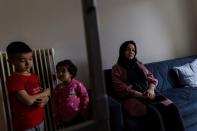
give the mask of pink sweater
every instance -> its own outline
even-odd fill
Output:
[[[88,109],[89,102],[89,98],[88,93],[85,87],[82,83],[75,79],[72,79],[71,82],[66,85],[61,84],[57,85],[52,94],[52,101],[53,113],[55,120],[56,123],[66,122],[71,121],[81,114],[83,115],[87,113]]]

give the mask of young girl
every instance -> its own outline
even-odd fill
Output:
[[[77,123],[85,118],[87,114],[88,110],[89,98],[88,93],[84,85],[79,81],[75,79],[74,79],[76,75],[77,71],[77,67],[73,64],[71,60],[63,60],[56,65],[57,75],[58,79],[62,82],[61,83],[57,85],[52,94],[52,103],[53,111],[55,122],[58,128],[62,126],[65,127],[69,126],[73,124]]]

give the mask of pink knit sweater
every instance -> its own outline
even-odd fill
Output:
[[[78,115],[82,115],[83,117],[83,114],[87,113],[89,101],[89,98],[88,93],[85,87],[82,83],[75,79],[72,79],[71,82],[66,85],[60,84],[55,88],[52,94],[52,101],[53,113],[55,120],[56,123],[67,122],[69,122],[75,119]]]

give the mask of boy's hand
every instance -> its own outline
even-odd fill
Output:
[[[39,107],[43,107],[48,103],[49,97],[43,97],[36,99],[36,100],[34,104]]]
[[[38,94],[38,98],[46,97],[50,96],[51,92],[50,94],[50,89],[48,88],[46,89],[42,92]]]
[[[47,96],[50,96],[51,92],[50,94],[50,88],[48,88],[43,91],[46,92]]]

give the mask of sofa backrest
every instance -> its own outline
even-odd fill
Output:
[[[188,63],[192,62],[193,60],[197,58],[197,56],[190,56],[188,57],[178,58],[167,60],[156,62],[145,64],[145,65],[149,70],[149,71],[153,73],[154,77],[158,79],[158,83],[157,90],[161,92],[164,90],[175,87],[179,87],[179,81],[177,75],[175,73],[172,69],[174,66],[180,66],[185,64]]]
[[[161,92],[164,90],[175,87],[175,86],[178,87],[179,85],[178,79],[175,73],[172,69],[175,66],[180,66],[185,64],[188,63],[192,62],[193,60],[197,58],[197,56],[190,56],[188,57],[178,58],[167,60],[157,62],[149,63],[145,64],[145,66],[150,70],[148,71],[152,72],[156,79],[157,77],[158,81],[157,91]],[[111,69],[105,69],[104,72],[106,88],[107,94],[113,97],[117,97],[116,96],[112,87]]]

